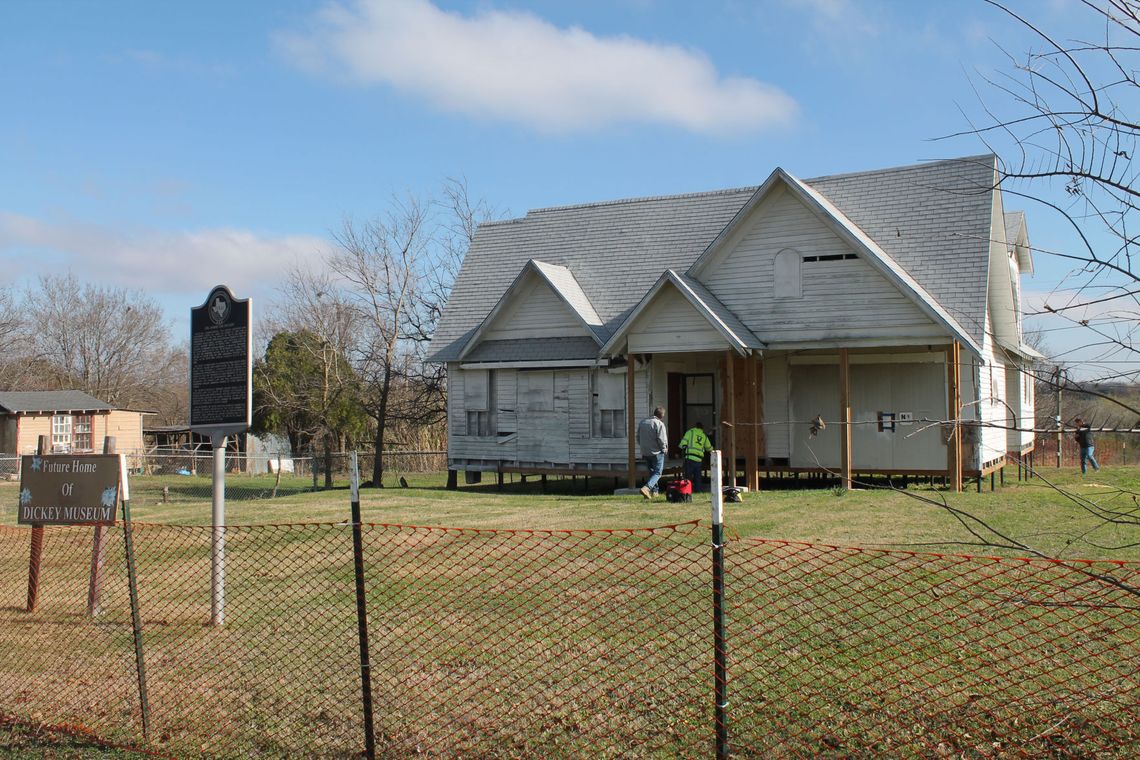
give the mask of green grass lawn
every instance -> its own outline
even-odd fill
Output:
[[[1114,469],[1083,479],[1074,470],[1046,471],[1054,485],[1010,482],[995,492],[953,494],[934,489],[765,490],[726,506],[726,521],[737,537],[727,551],[733,731],[738,755],[847,757],[869,752],[887,756],[1081,756],[1128,757],[1135,730],[1136,606],[1116,588],[1095,581],[1076,563],[1022,563],[830,549],[827,545],[962,554],[1022,554],[976,544],[944,505],[984,520],[997,530],[1047,553],[1068,558],[1138,559],[1136,527],[1107,526],[1090,508],[1136,516],[1140,469]],[[446,490],[444,474],[405,474],[409,487],[363,490],[364,535],[379,739],[383,758],[438,753],[472,757],[579,756],[589,748],[601,756],[657,758],[707,754],[711,700],[708,503],[674,504],[611,494],[612,479],[549,479],[545,495],[538,480]],[[311,481],[291,480],[272,498],[272,479],[229,476],[228,525],[295,524],[287,528],[235,528],[227,532],[227,626],[208,627],[210,486],[208,478],[133,478],[131,485],[135,532],[156,748],[180,754],[262,756],[353,751],[360,739],[350,532],[344,526],[296,524],[344,522],[349,513],[348,488],[311,492]],[[27,534],[7,529],[0,554],[0,693],[25,726],[36,719],[86,725],[116,742],[137,741],[137,713],[121,531],[111,531],[103,616],[83,617],[91,549],[90,529],[58,529],[45,538],[44,604],[32,618],[21,610],[27,567]],[[54,746],[40,732],[2,729],[16,753]],[[4,522],[15,522],[16,484],[0,485]],[[679,524],[696,519],[705,525],[650,533],[612,531]],[[1107,568],[1133,584],[1136,566]],[[407,530],[408,525],[501,531]]]
[[[1140,511],[1135,500],[1140,490],[1140,467],[1107,469],[1083,479],[1074,467],[1041,471],[1055,488],[1038,479],[1017,483],[1016,472],[992,493],[987,482],[981,495],[970,486],[962,495],[913,485],[905,491],[858,489],[847,493],[827,487],[797,490],[770,489],[745,495],[743,503],[726,505],[726,524],[739,535],[853,546],[1016,556],[1025,552],[984,546],[968,532],[943,504],[982,520],[999,532],[1048,555],[1066,558],[1140,559]],[[501,493],[492,482],[446,491],[444,474],[405,474],[409,488],[362,489],[362,515],[366,522],[457,527],[525,529],[601,529],[655,526],[709,518],[708,496],[698,494],[691,504],[671,504],[660,498],[648,503],[639,496],[613,496],[613,478],[579,479],[550,477],[545,495],[537,478],[506,483]],[[313,491],[310,479],[286,478],[272,499],[274,480],[231,474],[227,480],[226,520],[231,525],[347,520],[350,495],[342,479],[333,490]],[[132,482],[132,518],[140,522],[203,525],[211,521],[211,485],[208,477],[133,477]],[[15,523],[16,483],[0,484],[3,523]],[[1099,508],[1131,515],[1132,525],[1111,523],[1091,510]]]

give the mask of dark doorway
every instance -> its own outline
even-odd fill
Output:
[[[671,450],[676,450],[676,446],[685,431],[698,421],[702,423],[706,432],[715,445],[716,440],[714,375],[710,373],[689,374],[679,373],[667,373],[668,393],[667,426]]]

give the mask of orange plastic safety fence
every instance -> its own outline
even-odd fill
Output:
[[[1112,562],[1012,560],[849,549],[747,539],[729,547],[728,580],[731,722],[740,756],[774,757],[1135,758],[1140,740],[1140,565]]]
[[[1133,563],[1020,561],[850,549],[734,538],[725,548],[730,743],[733,757],[1131,757],[1137,745],[1140,646],[1140,565]],[[653,531],[483,531],[368,524],[363,528],[374,714],[379,757],[710,757],[714,754],[711,565],[708,528],[689,523]],[[210,626],[210,527],[134,525],[153,751],[178,756],[347,756],[363,750],[363,730],[351,531],[346,523],[226,528],[226,625]],[[114,743],[140,744],[139,706],[122,528],[107,531],[99,611],[87,615],[93,529],[46,528],[38,609],[25,612],[30,530],[0,527],[0,710],[20,720],[83,727]]]

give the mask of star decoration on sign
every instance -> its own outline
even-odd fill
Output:
[[[24,488],[20,493],[20,502],[21,506],[25,506],[31,502],[32,498],[32,495],[29,488]]]
[[[41,457],[36,456],[31,459],[31,468],[33,472],[38,472],[42,470],[42,466],[43,462]]]

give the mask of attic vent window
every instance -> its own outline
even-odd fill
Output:
[[[773,294],[775,298],[802,298],[801,268],[801,255],[795,249],[784,249],[776,254],[773,264]]]
[[[811,256],[807,256],[803,257],[803,262],[807,263],[818,262],[836,261],[841,260],[853,260],[859,257],[853,253],[847,253],[845,254],[838,254]]]

